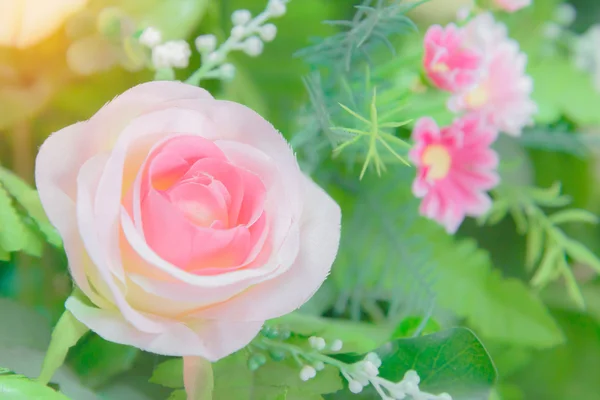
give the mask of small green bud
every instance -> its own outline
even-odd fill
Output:
[[[281,361],[286,358],[286,353],[282,351],[278,350],[271,350],[269,353],[270,357],[275,361]]]
[[[248,366],[251,371],[255,371],[256,370],[260,367],[265,364],[267,360],[266,359],[265,355],[264,355],[260,353],[255,353],[249,358],[248,362]]]
[[[279,338],[282,340],[286,340],[290,338],[291,336],[291,332],[288,330],[284,330],[286,329],[279,331]]]
[[[263,328],[261,333],[266,337],[270,339],[275,339],[279,337],[279,331],[275,328],[267,326],[263,327]]]

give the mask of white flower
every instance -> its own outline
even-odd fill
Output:
[[[263,42],[260,38],[256,36],[252,36],[245,40],[242,48],[244,52],[250,56],[255,57],[261,54],[263,50],[264,46]]]
[[[231,30],[230,36],[235,39],[240,39],[244,37],[247,33],[247,29],[243,26],[239,25],[235,25]]]
[[[306,365],[301,369],[300,374],[300,379],[303,381],[307,381],[315,377],[316,375],[316,371],[314,367],[307,365]]]
[[[150,48],[154,47],[161,43],[162,39],[162,34],[158,29],[151,27],[147,27],[142,33],[139,38],[140,43]]]
[[[326,343],[324,339],[320,337],[311,336],[308,340],[311,347],[319,351],[324,350],[326,346]]]
[[[364,361],[362,366],[363,368],[364,373],[371,378],[378,376],[379,372],[378,367],[377,367],[370,361]]]
[[[231,18],[233,24],[236,25],[244,25],[246,24],[251,20],[252,16],[249,10],[241,9],[233,12]]]
[[[342,340],[338,339],[335,339],[332,343],[330,347],[331,350],[336,352],[341,350],[343,346],[343,344]]]
[[[157,68],[186,68],[189,63],[189,59],[191,55],[191,51],[188,43],[183,40],[176,40],[164,43],[153,48],[152,57],[152,61],[156,69]]]
[[[285,3],[281,0],[270,0],[267,7],[267,12],[273,17],[278,17],[283,16],[286,12],[286,7]]]
[[[325,364],[321,361],[316,361],[314,364],[314,368],[318,371],[320,371],[324,369],[325,368]]]
[[[357,394],[363,391],[363,385],[359,382],[355,380],[353,380],[349,382],[349,389],[352,393]]]
[[[195,40],[195,45],[197,50],[201,53],[208,53],[213,52],[216,48],[217,43],[217,39],[215,35],[209,34],[198,36]]]
[[[219,71],[221,78],[225,80],[230,80],[234,78],[235,76],[235,67],[233,64],[227,63],[220,66]]]
[[[542,29],[543,35],[544,37],[550,40],[554,40],[558,38],[561,34],[562,32],[562,28],[559,24],[552,22],[545,22]]]
[[[380,358],[376,353],[372,352],[371,352],[366,355],[364,360],[369,361],[378,368],[382,365],[382,362]]]
[[[273,24],[266,24],[261,27],[260,26],[259,34],[262,39],[267,42],[273,41],[276,36],[277,32],[277,27]]]

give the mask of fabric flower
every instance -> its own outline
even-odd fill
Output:
[[[417,175],[413,185],[413,193],[419,198],[423,198],[420,208],[420,213],[428,218],[435,220],[446,228],[449,233],[455,233],[465,216],[479,216],[487,212],[491,205],[491,200],[485,192],[498,184],[500,178],[496,172],[498,157],[490,147],[497,137],[497,132],[476,115],[469,115],[455,121],[451,126],[440,129],[432,118],[423,118],[418,121],[413,131],[414,147],[408,155],[417,168]]]
[[[450,24],[446,28],[436,25],[429,28],[425,36],[424,44],[425,48],[424,63],[425,70],[430,80],[440,89],[453,92],[469,87],[477,80],[482,61],[478,52],[473,49],[466,48],[463,42],[463,38],[461,32],[454,24]]]
[[[454,112],[476,112],[483,116],[487,122],[499,130],[513,136],[520,135],[524,127],[533,124],[533,116],[537,111],[537,107],[531,96],[533,89],[533,81],[526,73],[527,57],[520,50],[517,42],[506,37],[504,25],[495,23],[489,14],[484,14],[472,21],[465,29],[465,38],[466,42],[480,47],[484,56],[484,65],[481,76],[474,86],[453,96],[448,103],[449,108]]]
[[[532,4],[532,0],[493,0],[495,5],[501,9],[510,12],[514,12],[519,10]]]
[[[152,82],[133,87],[106,105],[89,120],[65,128],[51,135],[40,149],[36,165],[36,181],[44,208],[63,238],[73,279],[92,304],[71,296],[65,307],[81,322],[107,340],[170,356],[200,356],[213,361],[239,350],[255,337],[265,320],[287,314],[305,303],[324,281],[336,256],[340,235],[340,208],[331,198],[300,171],[292,150],[280,134],[258,114],[237,103],[216,100],[205,90],[178,82]]]
[[[27,0],[2,0],[0,3],[0,46],[5,46],[23,48],[31,46],[39,42],[52,34],[64,23],[66,19],[79,10],[84,7],[88,0],[55,0],[49,1]]]

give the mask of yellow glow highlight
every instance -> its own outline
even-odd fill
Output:
[[[0,0],[0,46],[8,47],[25,48],[34,45],[52,34],[61,27],[67,18],[84,7],[88,0]]]
[[[439,180],[445,178],[448,174],[451,164],[451,158],[449,153],[445,147],[441,145],[432,145],[427,147],[423,153],[422,160],[423,163],[430,168],[427,175],[427,179],[434,180]]]
[[[466,102],[470,108],[478,108],[484,105],[488,102],[489,98],[489,94],[486,88],[482,86],[478,86],[469,93],[467,94],[466,98]]]
[[[433,72],[443,73],[449,71],[449,67],[446,64],[442,63],[436,63],[431,68]]]

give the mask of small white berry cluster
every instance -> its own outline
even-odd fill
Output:
[[[239,50],[252,57],[260,56],[264,48],[264,42],[269,42],[275,39],[277,32],[277,27],[271,23],[266,23],[269,19],[283,16],[286,11],[286,3],[290,0],[269,0],[266,9],[253,19],[250,11],[243,9],[237,10],[232,13],[231,19],[233,26],[228,39],[217,48],[217,38],[211,34],[201,35],[195,39],[195,45],[202,57],[202,67],[190,77],[187,82],[193,84],[197,84],[203,79],[209,78],[226,79],[232,79],[235,73],[234,65],[224,62],[229,52]]]
[[[311,336],[308,340],[310,347],[315,350],[319,352],[326,350],[337,352],[341,350],[343,346],[343,342],[339,339],[335,339],[328,347],[328,345],[324,338],[321,337]],[[304,365],[300,372],[300,379],[303,381],[307,381],[315,377],[317,373],[325,368],[325,364],[321,360],[316,360],[310,365]]]
[[[555,10],[553,19],[545,23],[542,27],[542,33],[545,38],[550,41],[555,41],[567,33],[567,28],[575,21],[577,14],[576,10],[573,5],[566,3],[561,3]]]
[[[186,68],[189,63],[189,59],[191,55],[191,50],[189,44],[184,40],[173,40],[162,43],[162,33],[157,29],[153,27],[147,27],[141,34],[139,38],[140,43],[151,49],[152,53],[151,60],[155,69],[176,68]]]
[[[352,393],[359,394],[367,385],[371,384],[383,400],[399,400],[404,399],[408,396],[414,400],[452,400],[451,396],[446,393],[435,395],[421,391],[419,388],[420,379],[416,371],[412,370],[407,371],[401,381],[397,382],[391,382],[379,376],[379,369],[382,363],[380,357],[375,353],[368,353],[363,360],[349,366],[349,368],[341,372],[348,382],[349,389]]]

